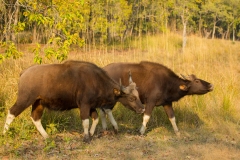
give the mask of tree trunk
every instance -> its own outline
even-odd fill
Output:
[[[224,40],[226,36],[226,33],[228,32],[223,32],[222,39]]]
[[[19,13],[20,7],[18,3],[18,1],[17,1],[14,6],[15,10],[14,17],[14,25],[15,27],[18,23],[18,21],[19,15],[18,17]],[[16,37],[16,33],[13,31],[12,32],[12,41],[15,43],[17,43]]]
[[[0,17],[2,17],[0,20],[0,41],[3,41],[4,37],[3,30],[4,32],[4,27],[5,21],[4,23],[5,11],[6,13],[4,4],[1,0],[0,2],[0,9],[1,7]]]
[[[170,25],[170,30],[174,32],[176,32],[177,28],[176,30],[176,24],[177,24],[176,20],[176,16],[174,14],[170,19],[170,23],[169,21]]]
[[[33,30],[32,41],[33,45],[35,43],[37,43],[37,26],[34,22],[33,24]]]
[[[203,30],[204,36],[206,39],[210,36],[212,31],[208,31],[205,27]]]
[[[136,25],[137,21],[136,23],[137,19],[136,17],[138,14],[138,0],[134,0],[133,4],[132,5],[132,12],[128,21],[125,25],[126,25],[126,28],[123,34],[123,40],[124,40],[128,37],[132,37],[133,30],[135,25]]]
[[[186,32],[187,28],[187,23],[186,20],[183,24],[183,40],[182,47],[182,51],[184,54],[184,50],[186,46],[187,40],[187,36]]]
[[[233,42],[235,42],[235,29],[233,24]]]
[[[212,39],[214,39],[215,35],[216,25],[217,21],[216,23],[216,17],[214,20],[213,26]]]
[[[11,7],[7,7],[6,5],[5,23],[5,34],[6,42],[11,40],[11,37],[10,34],[11,36],[10,32],[11,18]]]
[[[8,21],[7,8],[6,9],[4,15],[4,24],[5,34],[4,32],[5,41],[9,41],[10,39],[10,35],[8,33],[8,28],[7,24],[8,26]]]
[[[230,24],[227,25],[227,30],[225,35],[225,39],[228,39],[229,37]]]
[[[189,19],[185,18],[184,14],[182,15],[181,15],[183,27],[183,36],[182,49],[182,53],[184,53],[184,50],[186,46],[187,40],[187,30],[186,32],[187,28],[187,24],[188,20]]]
[[[138,30],[138,37],[141,37],[142,35],[142,27],[143,29],[142,22],[143,24],[142,19],[143,18],[139,18],[138,27],[139,27]]]
[[[203,21],[200,13],[199,25],[197,26],[199,27],[198,32],[200,33],[198,33],[201,38],[202,36],[202,25]]]
[[[15,7],[18,2],[18,0],[9,0],[7,4],[5,6],[6,10],[5,21],[5,28],[6,32],[5,35],[6,41],[8,41],[12,40],[12,38],[11,40],[12,36],[14,33],[12,29],[12,27],[11,27],[14,22],[13,17],[13,15],[15,11],[14,8],[15,10],[14,5]]]

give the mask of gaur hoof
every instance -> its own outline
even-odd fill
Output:
[[[110,133],[106,130],[103,130],[102,133],[103,136],[108,135]]]
[[[137,132],[137,135],[143,137],[145,136],[145,131],[144,133],[140,132]]]
[[[105,130],[103,131],[102,131],[100,135],[97,137],[101,137],[109,135],[114,135],[118,133],[119,132],[113,132],[116,130],[112,131],[109,131]]]
[[[118,130],[114,128],[114,134],[118,134]]]
[[[146,134],[143,134],[139,133],[138,136],[141,137],[146,137]]]
[[[107,131],[105,130],[104,130],[100,132],[97,137],[100,138],[106,135],[107,135]]]
[[[176,132],[175,133],[178,138],[180,138],[181,135],[179,131],[178,131]]]
[[[139,135],[143,136],[145,133],[146,132],[139,131],[139,133],[138,131]]]
[[[83,142],[86,143],[90,143],[91,139],[91,138],[89,135],[85,135],[83,139]]]

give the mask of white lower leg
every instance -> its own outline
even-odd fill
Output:
[[[169,118],[170,121],[173,127],[175,133],[179,136],[180,134],[177,126],[176,123],[175,117],[171,117],[173,118]]]
[[[89,119],[86,119],[82,121],[82,123],[84,131],[84,135],[88,136],[89,135],[88,131],[89,127]]]
[[[94,133],[97,125],[99,121],[98,117],[97,119],[93,120],[95,119],[92,120],[92,125],[90,131],[90,133],[91,137]]]
[[[45,139],[49,137],[42,125],[41,123],[41,119],[40,119],[36,121],[31,117],[32,120],[37,129],[40,133]]]
[[[108,109],[107,108],[106,112],[111,123],[116,131],[118,131],[118,127],[117,123],[114,118],[112,112],[112,110]]]
[[[107,128],[106,118],[106,114],[101,110],[100,109],[100,114],[102,125],[103,130],[106,130]]]
[[[144,132],[145,134],[146,126],[150,118],[150,116],[145,114],[144,113],[143,119],[142,128],[141,126],[140,132],[143,136]]]
[[[14,115],[9,112],[11,111],[8,111],[8,113],[4,127],[3,132],[4,135],[9,128],[9,126],[12,122],[15,117]]]

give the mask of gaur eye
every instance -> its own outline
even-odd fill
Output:
[[[197,83],[201,82],[199,80],[195,80],[196,84]]]
[[[127,99],[131,102],[135,101],[136,99],[136,97],[130,97]]]

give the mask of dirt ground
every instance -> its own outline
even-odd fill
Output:
[[[47,158],[51,160],[60,159],[64,160],[77,159],[96,159],[100,160],[109,159],[124,160],[122,159],[130,160],[141,159],[156,160],[160,159],[167,160],[169,159],[174,160],[188,159],[193,160],[211,159],[212,160],[218,159],[225,160],[238,160],[240,156],[240,145],[239,140],[227,135],[222,135],[212,131],[203,131],[200,129],[194,130],[190,129],[187,131],[182,131],[180,137],[176,137],[175,134],[162,127],[159,127],[149,132],[144,136],[139,136],[137,132],[128,130],[121,131],[117,134],[115,134],[111,131],[105,132],[98,132],[93,138],[89,145],[82,142],[84,136],[78,132],[69,132],[53,135],[49,140],[44,140],[37,132],[35,139],[23,141],[21,145],[15,149],[8,150],[15,144],[7,144],[1,147],[0,154],[0,159],[4,160],[15,159],[45,159]]]

